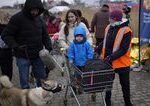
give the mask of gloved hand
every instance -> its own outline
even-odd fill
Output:
[[[108,57],[104,58],[104,62],[109,63],[110,65],[111,61],[111,56],[106,56]]]
[[[27,46],[25,45],[21,45],[15,48],[14,49],[14,50],[26,52],[24,51],[27,50]]]

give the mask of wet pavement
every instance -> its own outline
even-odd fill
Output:
[[[142,72],[131,72],[130,77],[131,95],[131,99],[133,103],[133,106],[150,106],[150,74],[149,72],[145,72],[141,71]],[[119,80],[117,73],[116,75],[113,86],[112,95],[112,106],[124,106],[124,103],[122,95],[121,87],[118,78]],[[77,96],[81,105],[82,106],[104,106],[104,104],[102,98],[101,93],[97,93],[96,96],[96,100],[94,103],[91,99],[91,94],[85,93],[82,94]],[[49,73],[49,79],[57,80],[59,82],[65,84],[63,85],[67,85],[68,80],[69,80],[67,75],[65,71],[65,73],[63,77],[61,74],[61,70],[60,72],[59,68],[57,68],[53,70]],[[64,100],[65,90],[58,93],[54,94],[54,96],[49,105],[52,106],[64,106]],[[70,95],[71,89],[68,89],[67,100],[67,106],[78,106],[76,102],[75,98],[70,97]],[[18,70],[14,61],[14,68],[13,83],[17,86],[19,87],[19,83]]]

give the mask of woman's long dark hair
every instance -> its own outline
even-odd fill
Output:
[[[80,23],[79,18],[77,11],[75,9],[72,9],[68,10],[65,18],[66,24],[64,28],[64,32],[67,37],[69,33],[69,22],[68,17],[69,13],[73,13],[76,17],[76,21],[78,25],[79,21]]]

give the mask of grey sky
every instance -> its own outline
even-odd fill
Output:
[[[4,6],[8,5],[13,6],[14,3],[18,1],[19,2],[24,2],[26,0],[0,0],[0,7],[3,6]]]
[[[24,4],[25,0],[0,0],[0,7],[3,6],[4,6],[8,5],[13,6],[14,3],[18,1],[19,2],[23,2]],[[86,3],[87,4],[95,4],[96,3],[97,4],[99,2],[96,2],[100,0],[80,0]],[[75,0],[65,0],[63,1],[67,1],[71,3]],[[113,1],[115,0],[110,0]],[[59,0],[55,0],[57,1]],[[46,1],[47,1],[48,0],[46,0]]]
[[[3,6],[7,6],[5,5],[9,6],[7,5],[14,6],[12,5],[16,2],[23,2],[24,4],[25,0],[0,0],[0,7]],[[72,2],[74,0],[66,0],[64,1]],[[57,0],[57,1],[58,1],[59,0]]]

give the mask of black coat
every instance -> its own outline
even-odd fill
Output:
[[[44,22],[41,18],[40,15],[44,10],[43,6],[40,0],[26,0],[25,6],[22,11],[14,15],[10,20],[7,26],[3,32],[2,33],[2,38],[9,47],[14,48],[15,56],[17,57],[28,58],[33,59],[39,57],[39,51],[44,48],[42,47],[45,46],[50,52],[51,48],[51,43],[49,38],[48,35],[46,26]],[[38,16],[34,17],[30,14],[31,9],[34,9],[32,8],[36,8],[40,9]],[[25,48],[21,49],[17,49],[21,46],[25,46]]]

